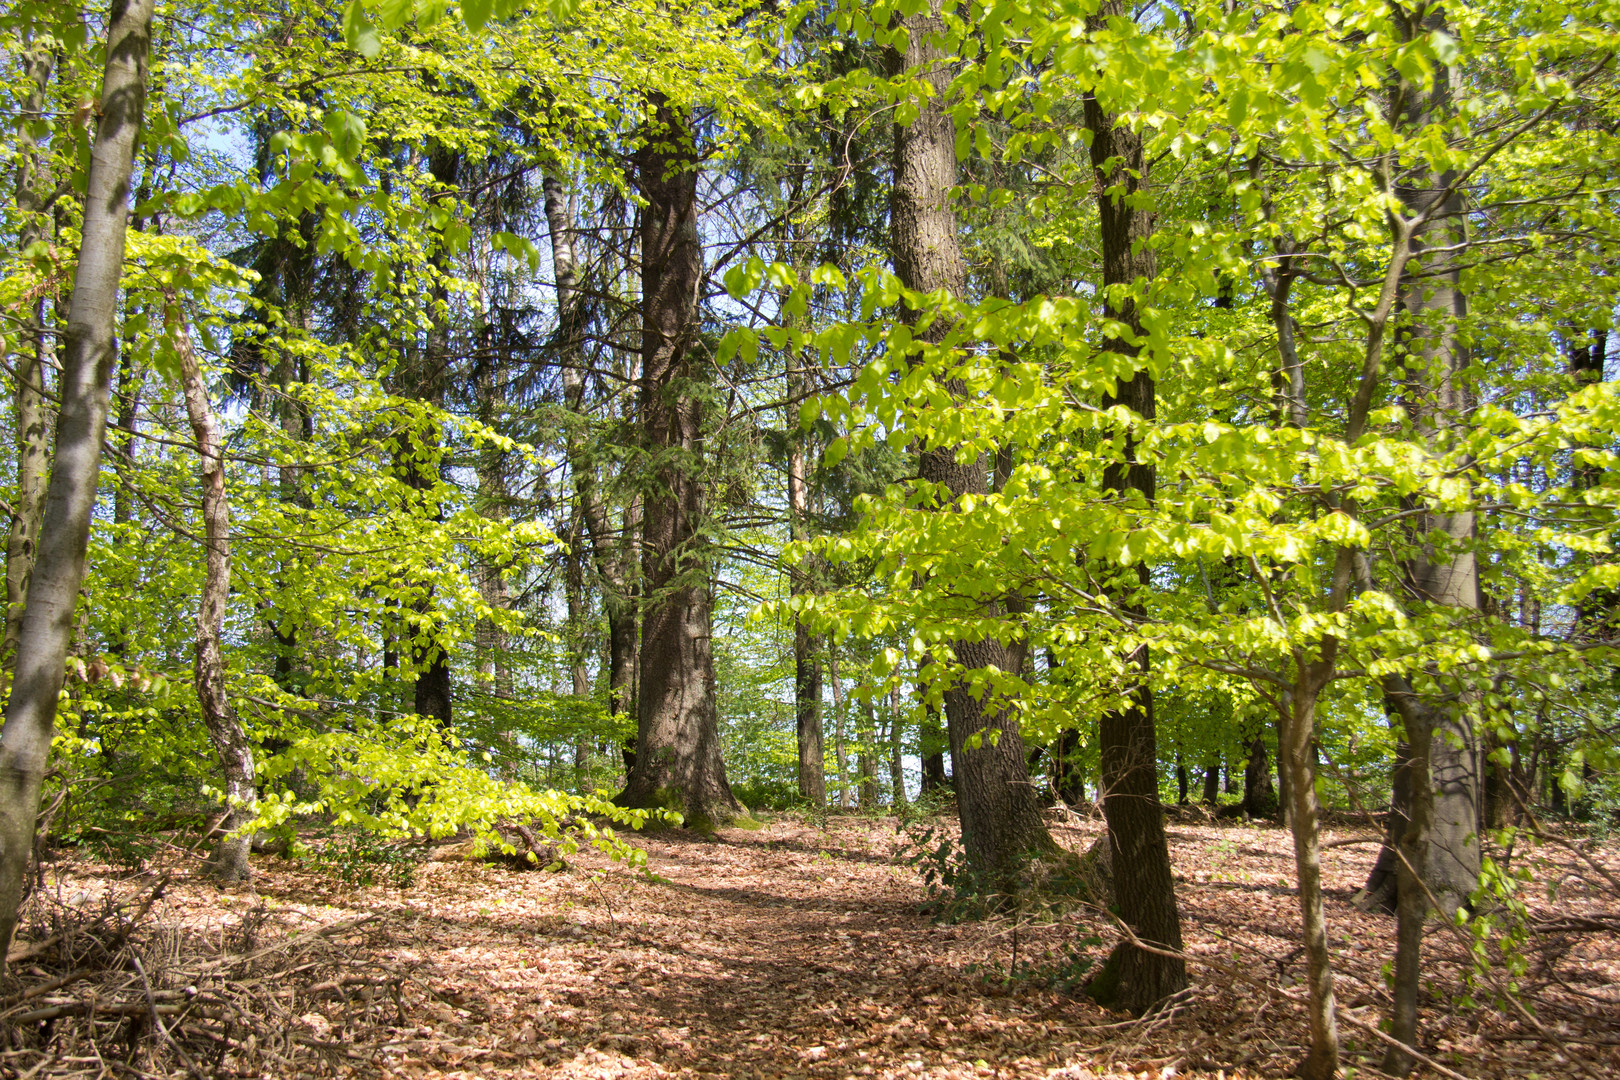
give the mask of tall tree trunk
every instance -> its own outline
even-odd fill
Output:
[[[893,685],[890,694],[890,714],[888,740],[890,777],[892,792],[892,806],[899,812],[908,802],[903,766],[904,738],[904,716],[899,685]]]
[[[544,206],[550,235],[558,314],[558,336],[565,405],[574,414],[566,442],[569,467],[584,527],[590,542],[592,563],[601,587],[603,604],[608,624],[608,715],[619,716],[635,711],[637,629],[631,537],[612,529],[586,436],[590,418],[586,402],[585,313],[579,279],[573,215],[560,178],[550,173],[543,178]],[[634,741],[623,749],[627,776],[634,764]]]
[[[1220,771],[1220,762],[1218,758],[1212,760],[1205,766],[1203,780],[1202,801],[1205,805],[1213,807],[1218,803]]]
[[[110,378],[117,354],[115,322],[128,219],[128,199],[134,152],[142,126],[153,0],[112,0],[99,117],[87,180],[80,248],[62,356],[61,403],[57,424],[54,460],[16,654],[15,676],[0,739],[0,966],[15,932],[72,630],[75,605],[83,578],[108,408]]]
[[[168,335],[180,362],[183,396],[201,460],[205,564],[205,578],[198,616],[193,677],[203,719],[223,771],[228,812],[222,824],[225,834],[210,856],[212,874],[226,881],[244,881],[251,875],[248,860],[252,834],[234,834],[255,815],[257,794],[252,746],[227,694],[221,635],[229,598],[231,571],[230,536],[230,510],[225,483],[223,442],[191,339],[176,301],[170,297],[165,314]]]
[[[854,790],[850,775],[845,723],[846,719],[843,695],[843,687],[839,671],[837,645],[829,639],[827,643],[828,657],[828,674],[830,681],[834,726],[834,747],[836,767],[837,806],[841,809],[849,809],[853,806]]]
[[[652,471],[643,504],[643,613],[636,762],[618,800],[630,807],[668,806],[680,810],[690,825],[703,829],[716,827],[743,813],[728,784],[718,732],[712,638],[711,558],[704,532],[706,504],[702,397],[691,385],[697,377],[692,346],[703,257],[697,222],[696,188],[699,164],[689,117],[658,92],[647,96],[651,120],[637,154],[637,177],[646,205],[642,213],[642,372],[640,404],[643,433]]]
[[[1336,1007],[1322,893],[1319,836],[1320,806],[1315,786],[1314,716],[1319,694],[1332,675],[1336,641],[1327,638],[1318,661],[1300,661],[1293,690],[1285,696],[1281,722],[1280,766],[1288,778],[1287,789],[1291,803],[1288,816],[1294,844],[1306,968],[1311,1036],[1309,1054],[1297,1071],[1304,1080],[1330,1080],[1337,1075],[1340,1051],[1336,1023]]]
[[[1158,789],[1154,698],[1146,677],[1150,661],[1145,644],[1126,658],[1127,668],[1139,672],[1128,707],[1103,714],[1099,726],[1102,801],[1111,844],[1116,896],[1122,919],[1140,939],[1168,952],[1180,953],[1182,939]],[[1155,275],[1153,256],[1145,243],[1151,231],[1151,216],[1138,203],[1150,171],[1140,136],[1103,108],[1093,92],[1084,101],[1085,123],[1092,136],[1090,153],[1098,185],[1103,287],[1130,287]],[[1104,1003],[1139,1013],[1187,987],[1186,967],[1183,960],[1120,942],[1087,990]],[[1127,444],[1128,461],[1107,467],[1103,487],[1123,495],[1129,490],[1150,501],[1154,498],[1156,478],[1152,464],[1134,460],[1134,445]],[[1139,368],[1129,380],[1121,380],[1103,406],[1123,405],[1148,421],[1156,416],[1156,388],[1150,371]],[[1133,339],[1142,333],[1141,313],[1134,298],[1108,299],[1106,316],[1131,329]],[[1122,0],[1105,0],[1089,24],[1094,28],[1129,11]],[[1111,352],[1134,359],[1139,352],[1135,342],[1110,336],[1104,344]],[[1138,563],[1135,588],[1147,589],[1148,568]],[[1122,602],[1139,609],[1139,601],[1127,594]]]
[[[430,407],[434,412],[419,420],[415,435],[398,440],[395,464],[407,486],[417,493],[413,511],[435,521],[443,520],[443,508],[434,492],[441,481],[443,450],[436,411],[444,406],[449,370],[449,290],[440,282],[432,288],[432,321],[417,363],[400,372],[401,393]],[[419,595],[408,618],[410,633],[410,664],[416,675],[413,690],[413,711],[447,729],[453,724],[453,685],[450,654],[437,626],[434,583],[418,582]],[[455,186],[462,162],[462,152],[435,145],[428,154],[428,171],[441,189]],[[448,253],[441,250],[435,257],[440,273],[449,272]]]
[[[965,296],[967,279],[957,233],[959,225],[947,199],[956,182],[955,129],[942,101],[950,79],[942,48],[943,25],[937,0],[928,9],[901,20],[906,33],[904,51],[890,48],[885,56],[891,74],[909,73],[927,80],[933,89],[910,124],[894,126],[893,184],[890,209],[891,253],[897,278],[909,289],[921,292],[944,290],[955,297]],[[971,862],[996,878],[1013,874],[1030,855],[1054,852],[1026,766],[1026,750],[1015,713],[989,710],[987,698],[975,697],[964,683],[952,683],[944,692],[946,726],[964,847]],[[924,482],[944,486],[953,500],[989,492],[989,463],[983,455],[959,465],[955,446],[928,448],[920,454],[919,473]],[[957,661],[969,669],[1018,670],[1006,646],[992,639],[951,643]],[[941,320],[917,331],[920,339],[939,342],[950,329]],[[987,617],[999,614],[994,603],[984,604]],[[990,728],[1001,731],[998,740],[985,737]],[[965,388],[949,386],[950,393],[960,398]]]
[[[21,629],[28,584],[35,560],[46,489],[49,434],[44,398],[45,374],[52,360],[51,341],[45,330],[47,296],[42,294],[24,307],[19,348],[15,354],[14,434],[16,442],[18,495],[9,533],[6,561],[7,612],[0,661],[10,672]],[[15,197],[20,224],[18,246],[22,253],[48,236],[53,220],[45,213],[43,190],[49,178],[42,166],[32,131],[43,115],[44,100],[54,66],[55,54],[48,41],[37,40],[27,45],[23,59],[28,90],[18,117],[15,136],[18,164]]]
[[[825,807],[824,740],[822,721],[822,678],[819,655],[821,642],[802,618],[796,615],[794,621],[795,699],[797,758],[797,782],[799,795],[814,808]],[[788,498],[791,536],[796,542],[808,539],[809,498],[807,476],[807,454],[801,437],[794,437],[788,453]],[[798,596],[812,590],[814,563],[808,560],[805,564],[789,568],[791,595]],[[803,371],[791,366],[788,372],[788,400],[798,401],[804,391]]]
[[[874,706],[868,695],[861,700],[861,721],[857,730],[859,783],[859,801],[862,811],[871,811],[881,804],[876,764],[876,720]]]

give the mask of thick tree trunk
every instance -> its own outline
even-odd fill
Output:
[[[1130,692],[1131,706],[1104,714],[1099,725],[1102,800],[1109,833],[1116,894],[1121,918],[1140,939],[1170,953],[1182,950],[1181,931],[1159,797],[1153,695],[1147,680],[1149,657],[1144,645],[1127,658],[1127,669],[1142,673]],[[1130,286],[1155,274],[1154,258],[1145,243],[1152,229],[1150,215],[1137,202],[1149,178],[1141,137],[1104,108],[1093,93],[1084,102],[1085,123],[1092,136],[1090,153],[1098,185],[1103,287]],[[1185,961],[1121,941],[1087,989],[1101,1002],[1138,1013],[1187,988]],[[1107,468],[1103,487],[1124,496],[1128,491],[1150,501],[1155,497],[1155,474],[1152,464],[1135,460],[1134,445],[1127,447],[1128,461]],[[1150,371],[1139,369],[1103,402],[1106,408],[1122,404],[1149,421],[1156,416],[1156,388]],[[1140,335],[1142,315],[1134,298],[1108,299],[1105,314]],[[1104,0],[1091,25],[1128,13],[1122,0]],[[1109,337],[1104,346],[1114,353],[1135,358],[1139,347],[1131,341]],[[1144,591],[1148,585],[1148,568],[1138,563],[1135,587]],[[1122,602],[1135,608],[1140,603],[1127,593]]]
[[[223,443],[197,358],[177,303],[171,297],[165,313],[168,335],[180,362],[183,395],[200,456],[203,486],[202,507],[205,550],[205,578],[198,616],[195,648],[194,681],[205,726],[225,776],[224,792],[229,810],[222,825],[225,835],[210,856],[212,874],[225,881],[243,881],[250,876],[248,858],[252,835],[235,833],[254,816],[257,796],[252,746],[227,694],[222,643],[223,624],[228,604],[231,574],[230,511],[225,482]]]
[[[0,660],[10,672],[20,633],[28,584],[35,560],[46,489],[49,435],[44,396],[45,374],[51,364],[53,348],[45,327],[47,298],[42,294],[25,305],[15,360],[14,432],[17,458],[17,500],[10,527],[6,557],[7,612]],[[49,176],[43,173],[32,131],[43,115],[44,100],[54,66],[55,52],[46,41],[31,42],[23,57],[28,90],[17,120],[16,147],[18,163],[15,197],[20,224],[18,246],[23,253],[49,235],[53,221],[45,212],[42,195]]]
[[[108,410],[109,383],[117,352],[115,322],[128,218],[128,198],[134,151],[142,125],[153,0],[114,0],[108,19],[108,40],[98,123],[87,180],[79,256],[62,357],[61,394],[54,459],[16,655],[15,676],[0,739],[0,965],[14,935],[20,905],[73,624],[74,610],[82,580]]]
[[[618,801],[630,807],[668,807],[681,811],[689,825],[707,830],[743,813],[727,782],[718,732],[712,640],[713,621],[709,553],[703,529],[706,512],[702,398],[690,385],[694,378],[692,345],[703,265],[696,202],[698,160],[689,118],[658,93],[648,95],[651,120],[637,155],[638,182],[647,204],[642,213],[642,374],[640,403],[643,434],[653,474],[643,505],[643,613],[636,762]]]
[[[1246,751],[1242,807],[1245,815],[1253,819],[1270,818],[1278,811],[1279,799],[1273,780],[1267,740],[1263,729],[1245,742]]]
[[[891,251],[896,275],[907,288],[925,293],[942,289],[959,298],[966,292],[966,267],[960,251],[957,220],[947,201],[956,180],[955,130],[941,99],[950,77],[945,68],[940,38],[944,29],[937,2],[930,9],[903,19],[907,34],[904,52],[890,49],[886,58],[892,74],[910,72],[929,81],[934,89],[911,124],[894,127],[894,176],[890,207]],[[944,690],[946,726],[963,841],[970,862],[995,877],[1013,874],[1030,855],[1054,852],[1026,766],[1026,750],[1015,714],[987,709],[987,699],[974,697],[964,684],[953,684]],[[983,455],[964,464],[957,463],[955,446],[923,450],[918,469],[923,481],[945,487],[953,500],[989,492],[989,464]],[[990,640],[953,642],[956,660],[968,669],[1016,670],[1015,658],[998,641]],[[925,340],[941,341],[948,328],[938,321],[917,333]],[[986,615],[997,615],[994,603],[985,604]],[[991,729],[1000,730],[999,739],[985,737]]]
[[[1218,760],[1213,760],[1204,768],[1202,801],[1205,805],[1214,806],[1218,803],[1219,792],[1220,764]]]

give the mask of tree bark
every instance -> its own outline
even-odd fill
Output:
[[[1264,728],[1244,742],[1246,751],[1242,807],[1245,815],[1253,819],[1269,818],[1276,814],[1280,800],[1273,782],[1270,758]]]
[[[799,795],[814,808],[823,808],[826,803],[826,785],[824,771],[824,739],[822,721],[822,678],[819,654],[821,643],[802,618],[794,616],[795,703],[797,757],[797,782]],[[807,457],[802,439],[794,438],[788,454],[788,497],[791,535],[795,541],[807,540],[809,504],[807,476]],[[789,569],[791,594],[796,596],[811,591],[813,563]],[[803,392],[803,374],[790,368],[788,375],[788,398],[796,402]]]
[[[603,605],[608,624],[608,712],[616,718],[635,709],[637,632],[633,566],[634,556],[629,536],[613,531],[585,436],[589,418],[585,400],[586,389],[584,348],[585,318],[574,239],[575,224],[561,180],[551,173],[543,178],[544,206],[550,235],[558,314],[558,337],[565,406],[574,414],[566,442],[569,466],[583,524],[590,542],[592,563],[602,589]],[[627,776],[634,765],[634,742],[623,750]]]
[[[859,804],[863,811],[871,811],[881,803],[877,773],[876,719],[874,707],[870,697],[863,697],[861,704],[861,721],[857,729],[859,785]]]
[[[943,291],[960,298],[966,293],[967,276],[957,234],[958,224],[947,198],[956,181],[955,130],[941,100],[950,80],[940,44],[944,29],[937,0],[926,10],[902,19],[907,32],[904,52],[890,48],[885,55],[891,75],[909,74],[927,80],[934,91],[919,104],[919,115],[910,125],[894,125],[893,183],[890,208],[891,251],[896,275],[907,288],[919,292]],[[944,690],[946,726],[963,841],[970,862],[995,879],[1013,875],[1028,857],[1057,850],[1040,816],[1040,806],[1027,772],[1025,746],[1015,714],[988,709],[988,699],[974,697],[965,685],[956,682]],[[989,464],[983,455],[959,465],[955,446],[926,449],[920,455],[919,472],[923,482],[944,486],[953,500],[989,492]],[[968,669],[1017,670],[1015,659],[997,640],[957,641],[951,646],[958,662]],[[918,333],[919,338],[937,343],[950,329],[938,320]],[[986,616],[998,614],[995,603],[984,604]],[[960,398],[964,388],[952,385],[950,392]]]
[[[647,95],[650,120],[636,156],[638,182],[647,204],[642,213],[642,372],[640,402],[643,435],[653,474],[644,496],[642,577],[644,582],[636,761],[618,801],[627,806],[677,808],[691,826],[710,830],[744,813],[730,789],[721,755],[714,678],[709,542],[704,534],[706,503],[702,397],[694,391],[693,337],[703,258],[697,223],[696,187],[699,164],[689,117],[658,92]]]
[[[892,790],[892,805],[897,811],[905,807],[908,801],[903,768],[904,726],[901,694],[898,685],[893,685],[890,694],[890,716],[888,741],[890,778]]]
[[[16,352],[14,414],[17,461],[17,502],[10,527],[6,558],[7,612],[0,658],[10,672],[20,634],[27,589],[36,556],[48,474],[48,416],[44,402],[45,376],[52,359],[51,341],[45,330],[46,298],[43,294],[26,304],[19,336],[23,346]],[[21,221],[17,246],[21,253],[47,237],[53,221],[44,211],[43,188],[48,181],[31,128],[43,115],[45,94],[54,68],[55,54],[47,41],[30,42],[22,59],[29,88],[17,120],[16,150],[19,163],[15,190],[16,210]]]
[[[1305,1080],[1328,1080],[1337,1075],[1340,1051],[1336,1023],[1336,1007],[1322,893],[1319,836],[1320,806],[1315,786],[1314,715],[1320,692],[1331,677],[1337,644],[1328,638],[1319,661],[1300,663],[1294,688],[1284,699],[1286,710],[1280,715],[1282,740],[1279,756],[1283,771],[1288,775],[1289,817],[1294,845],[1307,975],[1311,1037],[1309,1054],[1297,1072]]]
[[[1121,917],[1139,939],[1169,952],[1181,952],[1182,939],[1158,789],[1154,703],[1147,677],[1150,660],[1144,645],[1127,657],[1127,669],[1139,671],[1128,707],[1103,714],[1099,726],[1102,801],[1109,832],[1116,895]],[[1095,93],[1085,95],[1084,118],[1092,137],[1090,152],[1097,184],[1104,289],[1130,287],[1155,275],[1154,259],[1145,242],[1153,229],[1150,213],[1140,205],[1149,171],[1141,136],[1103,108]],[[1102,1003],[1141,1013],[1188,986],[1183,960],[1119,943],[1087,990]],[[1106,468],[1102,486],[1116,498],[1131,492],[1150,502],[1155,496],[1156,477],[1152,464],[1135,459],[1134,439],[1127,442],[1127,461]],[[1150,422],[1156,416],[1156,390],[1152,374],[1140,366],[1104,400],[1104,408],[1123,405]],[[1144,329],[1136,299],[1109,292],[1105,307],[1107,317],[1129,328],[1134,340]],[[1106,0],[1088,22],[1093,29],[1129,11],[1121,0]],[[1141,350],[1136,341],[1109,336],[1103,347],[1134,360]],[[1139,591],[1148,588],[1148,567],[1138,563],[1135,586]],[[1141,604],[1127,592],[1121,602],[1139,610]]]
[[[62,356],[61,405],[57,423],[54,460],[16,654],[15,676],[0,739],[0,965],[15,931],[69,645],[95,500],[117,342],[115,322],[128,219],[128,198],[134,153],[142,125],[153,0],[112,0],[98,124],[90,159],[79,254]]]
[[[230,509],[226,490],[223,443],[199,364],[177,302],[171,296],[165,310],[167,331],[180,363],[183,396],[201,460],[205,564],[205,578],[198,615],[194,665],[194,681],[205,726],[225,777],[224,795],[229,809],[222,825],[225,835],[210,855],[211,874],[225,881],[244,881],[251,875],[248,858],[252,839],[251,833],[234,834],[255,816],[257,794],[252,746],[227,694],[221,635],[229,598],[231,573],[230,534]]]

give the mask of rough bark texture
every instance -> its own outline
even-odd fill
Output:
[[[81,244],[62,355],[61,396],[53,465],[17,650],[13,686],[0,739],[0,964],[13,937],[34,836],[34,827],[73,627],[74,608],[85,571],[85,558],[107,418],[110,376],[116,359],[115,319],[128,219],[128,198],[134,151],[142,125],[153,0],[114,0],[110,13],[99,121],[91,155],[84,206]]]
[[[890,211],[891,251],[896,275],[907,288],[922,292],[942,290],[960,298],[966,291],[966,267],[960,251],[957,220],[947,198],[956,181],[955,129],[941,102],[950,75],[943,65],[939,39],[944,27],[935,4],[932,10],[904,18],[907,35],[905,51],[889,50],[886,58],[892,74],[910,73],[931,83],[935,92],[923,101],[913,123],[894,126],[893,182]],[[971,863],[993,878],[1013,873],[1029,855],[1050,853],[1055,847],[1040,816],[1039,802],[1026,768],[1026,751],[1015,715],[987,709],[987,703],[957,683],[944,690],[946,725],[964,846]],[[946,487],[952,499],[989,492],[989,462],[981,456],[959,465],[955,446],[923,450],[918,470],[923,481]],[[957,660],[967,668],[1017,669],[1015,660],[998,641],[959,641],[952,645]],[[918,337],[938,342],[949,329],[938,319]],[[1001,733],[994,742],[987,735],[994,729]]]
[[[248,859],[252,834],[233,835],[254,816],[257,797],[252,746],[227,694],[222,639],[231,579],[230,510],[226,490],[222,439],[188,330],[172,298],[165,313],[169,337],[180,361],[183,396],[201,461],[205,564],[205,578],[198,615],[194,662],[194,682],[204,723],[223,771],[228,811],[222,825],[225,834],[210,856],[210,871],[223,881],[240,881],[251,876]]]
[[[642,373],[640,402],[643,436],[653,475],[643,498],[643,592],[637,759],[618,801],[630,807],[667,807],[681,811],[689,825],[707,830],[743,813],[730,788],[721,756],[714,679],[710,558],[704,533],[705,499],[702,401],[691,385],[694,379],[692,344],[703,255],[697,225],[696,189],[698,164],[689,117],[655,93],[649,99],[651,120],[637,155],[637,178],[646,203],[642,216]]]
[[[1127,664],[1144,675],[1131,691],[1132,706],[1104,714],[1099,725],[1102,800],[1111,843],[1116,895],[1121,918],[1141,940],[1176,953],[1182,949],[1181,931],[1158,791],[1156,737],[1152,693],[1146,678],[1150,658],[1145,645],[1127,658]],[[1092,135],[1090,153],[1097,179],[1104,287],[1129,286],[1154,274],[1153,256],[1144,243],[1152,229],[1150,213],[1139,203],[1149,175],[1141,138],[1104,109],[1094,95],[1086,95],[1085,122]],[[1120,943],[1087,990],[1105,1004],[1140,1012],[1187,987],[1185,961]],[[1155,476],[1152,464],[1136,460],[1132,445],[1126,463],[1106,469],[1104,487],[1123,496],[1129,491],[1151,501],[1155,496]],[[1122,380],[1103,406],[1123,405],[1148,421],[1156,416],[1156,390],[1151,372],[1139,367],[1130,380]],[[1140,334],[1142,317],[1134,298],[1118,297],[1107,300],[1107,315]],[[1111,337],[1104,346],[1114,352],[1135,358],[1139,347],[1132,341]],[[1126,13],[1120,0],[1107,0],[1093,18],[1100,21]],[[1137,565],[1137,588],[1147,587],[1147,568]]]
[[[47,480],[48,420],[44,399],[44,378],[52,357],[51,338],[45,333],[46,297],[42,294],[24,307],[19,336],[24,345],[16,351],[14,414],[17,463],[17,500],[10,528],[6,557],[7,612],[0,658],[10,670],[20,634],[26,593],[36,554]],[[42,190],[49,178],[42,171],[31,128],[42,116],[45,95],[54,65],[54,51],[46,41],[32,43],[23,58],[28,90],[17,120],[16,149],[19,163],[15,190],[16,208],[21,222],[17,246],[23,251],[48,236],[53,221],[44,211]]]

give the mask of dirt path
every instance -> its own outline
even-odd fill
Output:
[[[153,915],[163,929],[147,952],[172,954],[171,971],[153,971],[159,994],[185,994],[186,955],[239,955],[358,918],[374,917],[363,929],[331,935],[350,971],[381,971],[393,997],[291,986],[299,969],[290,957],[284,986],[272,977],[257,1004],[278,1028],[262,1052],[294,1056],[306,1074],[393,1077],[528,1075],[565,1078],[724,1077],[1006,1077],[1059,1079],[1282,1076],[1295,1061],[1305,1032],[1287,835],[1272,828],[1173,824],[1170,831],[1189,953],[1215,966],[1194,968],[1195,986],[1172,1015],[1145,1022],[1110,1014],[1053,985],[1053,976],[1099,960],[1114,941],[1100,913],[1060,921],[933,923],[918,910],[924,894],[914,869],[900,861],[894,823],[835,818],[826,828],[783,817],[756,831],[730,830],[711,840],[679,833],[637,838],[648,855],[645,870],[612,863],[589,851],[557,875],[460,861],[427,862],[408,888],[342,888],[332,879],[267,859],[250,887],[226,894],[182,873]],[[1459,1008],[1461,948],[1439,929],[1431,939],[1436,993],[1425,1016],[1429,1050],[1468,1076],[1620,1075],[1620,1052],[1601,1041],[1551,1046],[1505,1012]],[[1345,903],[1372,859],[1372,844],[1329,848],[1325,875],[1341,1003],[1348,1015],[1375,1022],[1385,1004],[1381,967],[1388,957],[1393,925]],[[1610,1030],[1620,999],[1620,947],[1613,936],[1576,930],[1541,951],[1525,982],[1561,993],[1544,1014],[1568,1038]],[[87,906],[130,885],[66,863],[53,884],[58,903]],[[1599,902],[1567,868],[1548,865],[1556,896],[1535,906],[1534,918],[1567,917]],[[1348,1063],[1376,1064],[1380,1047],[1346,1023]],[[1098,826],[1064,828],[1064,842],[1083,849]],[[231,1075],[232,1054],[220,1053],[221,1075]],[[1006,977],[1016,948],[1020,977]]]

